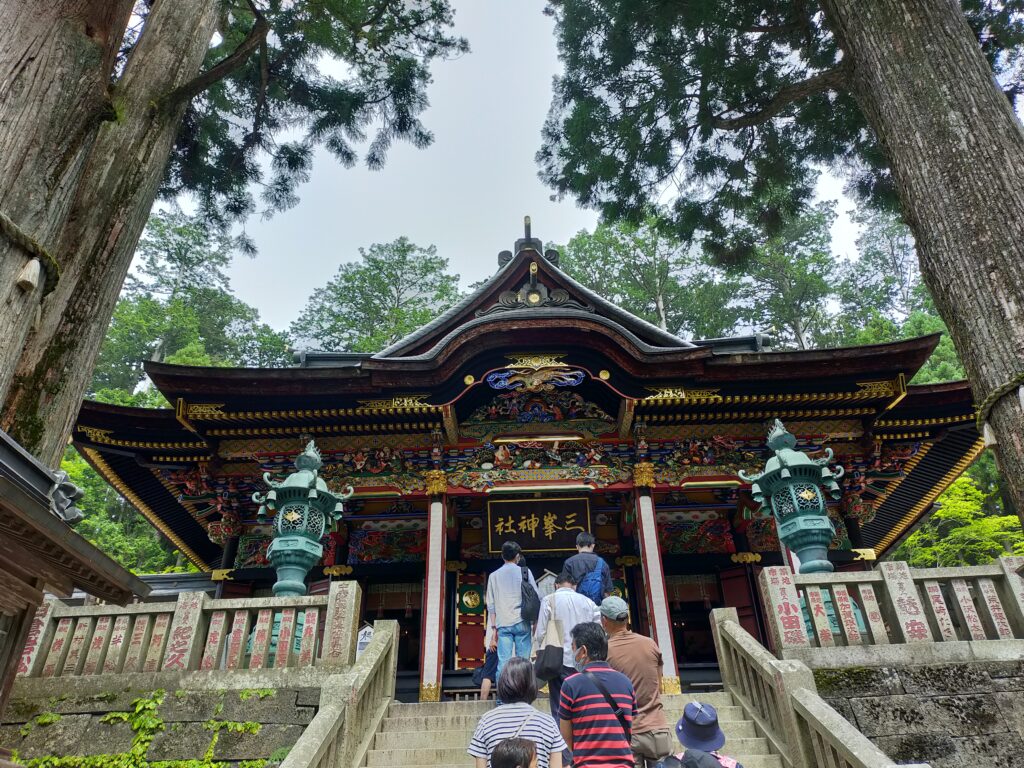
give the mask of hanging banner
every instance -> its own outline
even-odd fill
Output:
[[[575,550],[576,536],[582,532],[592,532],[588,497],[573,498],[505,500],[488,500],[488,552],[499,553],[504,541],[516,541],[524,552],[555,552]]]

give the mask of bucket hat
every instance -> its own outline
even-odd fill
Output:
[[[699,702],[690,702],[685,706],[683,715],[676,725],[676,734],[679,741],[686,748],[710,752],[720,750],[725,742],[725,735],[719,726],[717,712],[712,705]]]

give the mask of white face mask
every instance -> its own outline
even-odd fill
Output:
[[[574,657],[574,667],[577,672],[583,672],[587,662],[585,661],[581,661],[578,655]]]

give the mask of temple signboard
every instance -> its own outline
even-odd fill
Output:
[[[503,500],[490,500],[487,505],[488,551],[497,554],[505,541],[512,540],[518,543],[524,552],[574,551],[576,537],[580,532],[591,532],[589,501],[586,497],[572,498]]]

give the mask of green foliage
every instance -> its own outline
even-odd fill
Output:
[[[810,199],[819,167],[829,166],[844,174],[859,193],[885,206],[895,202],[895,190],[883,152],[858,105],[836,79],[848,61],[817,3],[740,0],[694,3],[666,3],[661,0],[549,0],[548,12],[555,17],[559,54],[565,68],[556,81],[539,160],[542,178],[560,195],[573,195],[581,204],[598,207],[607,220],[643,220],[651,205],[674,195],[667,217],[683,240],[702,232],[723,263],[748,256],[753,246],[775,232]],[[994,3],[964,0],[960,4],[1011,100],[1024,91],[1024,69],[1018,65],[1024,41],[1024,1]]]
[[[36,716],[34,719],[27,722],[18,730],[23,737],[28,735],[35,726],[45,727],[60,721],[62,717],[61,715],[53,712],[45,712]]]
[[[291,332],[296,338],[324,349],[357,352],[377,352],[425,324],[458,300],[458,275],[448,274],[448,259],[438,256],[434,246],[419,247],[403,236],[389,243],[372,245],[367,249],[359,249],[361,261],[343,264],[334,278],[325,286],[315,290],[298,320],[292,325]]]
[[[258,311],[233,297],[225,271],[231,260],[234,244],[198,220],[175,210],[158,212],[151,217],[138,249],[139,264],[127,283],[101,347],[90,394],[97,399],[118,404],[150,406],[165,404],[157,393],[142,395],[139,389],[145,378],[144,363],[148,360],[198,366],[238,366],[276,367],[290,364],[289,337],[259,322]]]
[[[733,334],[739,326],[770,333],[776,346],[807,348],[827,345],[834,338],[836,291],[839,275],[831,248],[830,227],[834,219],[833,203],[822,203],[803,215],[790,217],[775,235],[753,249],[748,260],[726,269],[717,266],[708,250],[698,245],[687,245],[659,227],[657,217],[649,217],[640,227],[624,223],[599,225],[592,234],[580,231],[563,250],[563,268],[570,274],[607,299],[669,331],[700,340]]]
[[[282,747],[273,751],[268,758],[270,762],[279,762],[284,760],[290,752],[291,747]]]
[[[276,694],[276,690],[269,688],[262,688],[258,689],[244,689],[238,693],[241,701],[247,701],[255,697],[261,700],[274,697]]]
[[[827,335],[833,321],[828,304],[834,294],[837,275],[835,261],[831,251],[830,227],[835,217],[833,203],[822,203],[803,215],[788,218],[775,235],[754,248],[742,269],[735,265],[729,270],[739,281],[737,297],[746,308],[744,315],[748,324],[769,332],[777,344],[805,349],[826,345]]]
[[[176,566],[177,554],[162,538],[154,527],[146,520],[94,471],[72,446],[66,450],[61,466],[72,482],[84,491],[84,498],[77,503],[84,515],[75,530],[123,566],[135,573],[157,573],[182,570],[182,566]]]
[[[739,311],[732,306],[736,285],[719,270],[702,262],[698,251],[658,228],[655,218],[648,218],[639,226],[627,224],[600,224],[592,234],[585,231],[578,232],[561,250],[561,266],[570,275],[616,305],[672,333],[698,338],[722,336],[730,332],[738,321]]]
[[[979,565],[990,562],[1003,555],[1024,554],[1024,533],[1017,515],[989,514],[985,508],[985,495],[971,476],[966,475],[957,479],[938,499],[940,507],[894,551],[893,558],[903,560],[915,567],[941,567]]]
[[[258,311],[233,297],[226,273],[236,244],[196,219],[175,210],[154,213],[138,248],[138,263],[114,311],[113,318],[100,351],[89,396],[100,402],[129,407],[170,408],[164,396],[146,381],[144,363],[150,361],[209,367],[232,366],[276,367],[290,364],[290,338],[259,322]],[[63,468],[86,494],[79,506],[86,515],[76,530],[120,563],[137,574],[193,569],[165,543],[157,532],[121,498],[70,448],[64,457]]]
[[[157,690],[133,701],[131,710],[110,712],[99,718],[102,723],[127,723],[135,735],[128,751],[124,753],[89,756],[47,756],[22,762],[15,753],[11,756],[15,763],[30,768],[228,768],[231,763],[213,760],[213,756],[221,731],[233,733],[258,734],[262,727],[261,723],[211,720],[204,723],[204,727],[213,733],[211,739],[201,759],[165,761],[149,761],[147,755],[149,747],[156,735],[165,730],[165,723],[158,713],[165,697],[165,691]],[[47,725],[60,719],[59,715],[50,713],[36,717],[37,725]],[[238,768],[265,768],[268,760],[241,761]],[[22,728],[22,736],[28,735],[28,731]]]
[[[296,186],[308,179],[316,149],[322,148],[348,167],[356,161],[360,145],[368,139],[364,157],[370,168],[380,168],[393,141],[402,140],[423,148],[434,138],[418,118],[428,104],[425,91],[430,79],[430,62],[468,51],[466,42],[447,33],[454,13],[446,0],[405,3],[382,3],[375,0],[298,0],[294,1],[227,5],[218,23],[218,37],[207,54],[206,69],[229,56],[250,35],[257,22],[253,10],[259,8],[270,31],[241,66],[191,100],[175,144],[161,194],[170,199],[188,191],[198,200],[204,219],[222,224],[249,214],[257,207],[251,190],[261,189],[265,211],[283,210],[297,203]],[[136,11],[143,19],[142,35],[148,3],[138,3]]]

